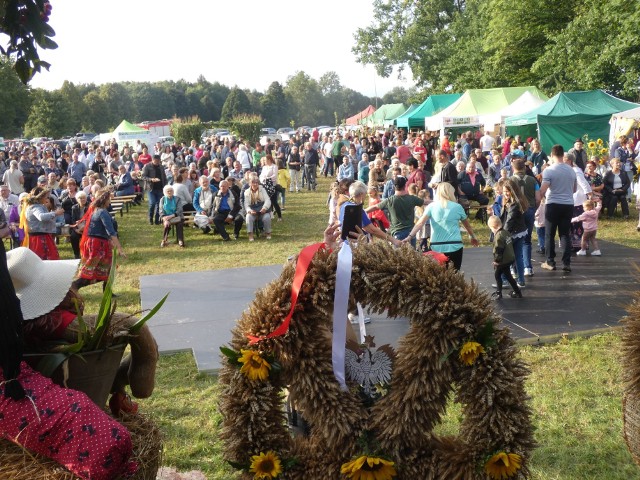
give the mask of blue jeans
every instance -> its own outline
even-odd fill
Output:
[[[536,229],[538,240],[538,246],[540,250],[544,252],[545,250],[545,227],[543,226],[541,227],[536,227]]]
[[[413,228],[409,228],[407,229],[401,230],[397,232],[393,235],[393,237],[399,240],[403,240],[407,237],[408,237],[412,229]],[[416,244],[416,238],[414,237],[410,240],[411,245],[415,250]]]
[[[527,230],[527,234],[524,240],[524,249],[523,253],[524,257],[524,267],[531,269],[532,267],[531,261],[532,245],[532,233],[534,225],[535,217],[535,208],[530,206],[524,213],[524,219]]]
[[[524,272],[524,259],[523,261],[524,253],[525,237],[520,237],[518,238],[513,238],[512,244],[513,246],[515,257],[516,274],[516,278],[517,282],[521,285],[525,285]],[[509,280],[503,274],[503,283]]]
[[[159,202],[163,195],[163,191],[157,191],[151,190],[147,192],[149,205],[149,221],[152,222],[155,220],[156,225],[160,222],[159,213]]]

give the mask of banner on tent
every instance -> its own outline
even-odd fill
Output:
[[[480,118],[477,116],[470,116],[468,117],[443,117],[443,125],[446,129],[446,127],[466,126],[473,125],[480,125]]]

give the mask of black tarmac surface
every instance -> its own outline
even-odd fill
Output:
[[[572,273],[565,273],[560,270],[549,272],[539,268],[544,257],[533,252],[534,277],[527,277],[522,299],[508,298],[509,286],[504,287],[504,299],[493,302],[515,338],[532,342],[543,341],[544,337],[589,332],[618,326],[633,292],[638,288],[634,272],[633,262],[640,263],[640,256],[637,250],[599,240],[602,257],[572,257]],[[230,332],[236,320],[251,302],[257,289],[264,287],[281,273],[281,265],[147,276],[140,278],[142,308],[150,308],[168,292],[172,292],[163,308],[149,323],[162,353],[192,350],[199,370],[205,372],[216,372],[220,366],[219,347],[230,341]],[[462,267],[465,277],[478,283],[482,289],[492,292],[493,275],[490,248],[465,248]],[[393,343],[408,330],[408,320],[372,316],[372,322],[367,325],[367,333],[375,336],[377,345]]]

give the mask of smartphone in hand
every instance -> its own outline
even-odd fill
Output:
[[[348,239],[351,232],[358,234],[356,227],[362,228],[362,222],[363,208],[362,204],[358,205],[346,205],[345,207],[343,219],[342,224],[341,236],[342,240]]]

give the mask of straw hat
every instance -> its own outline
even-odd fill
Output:
[[[7,262],[9,271],[17,296],[20,300],[21,308],[24,320],[30,320],[41,316],[51,311],[63,301],[70,287],[78,267],[79,259],[44,261],[28,248],[21,247],[7,252]]]

